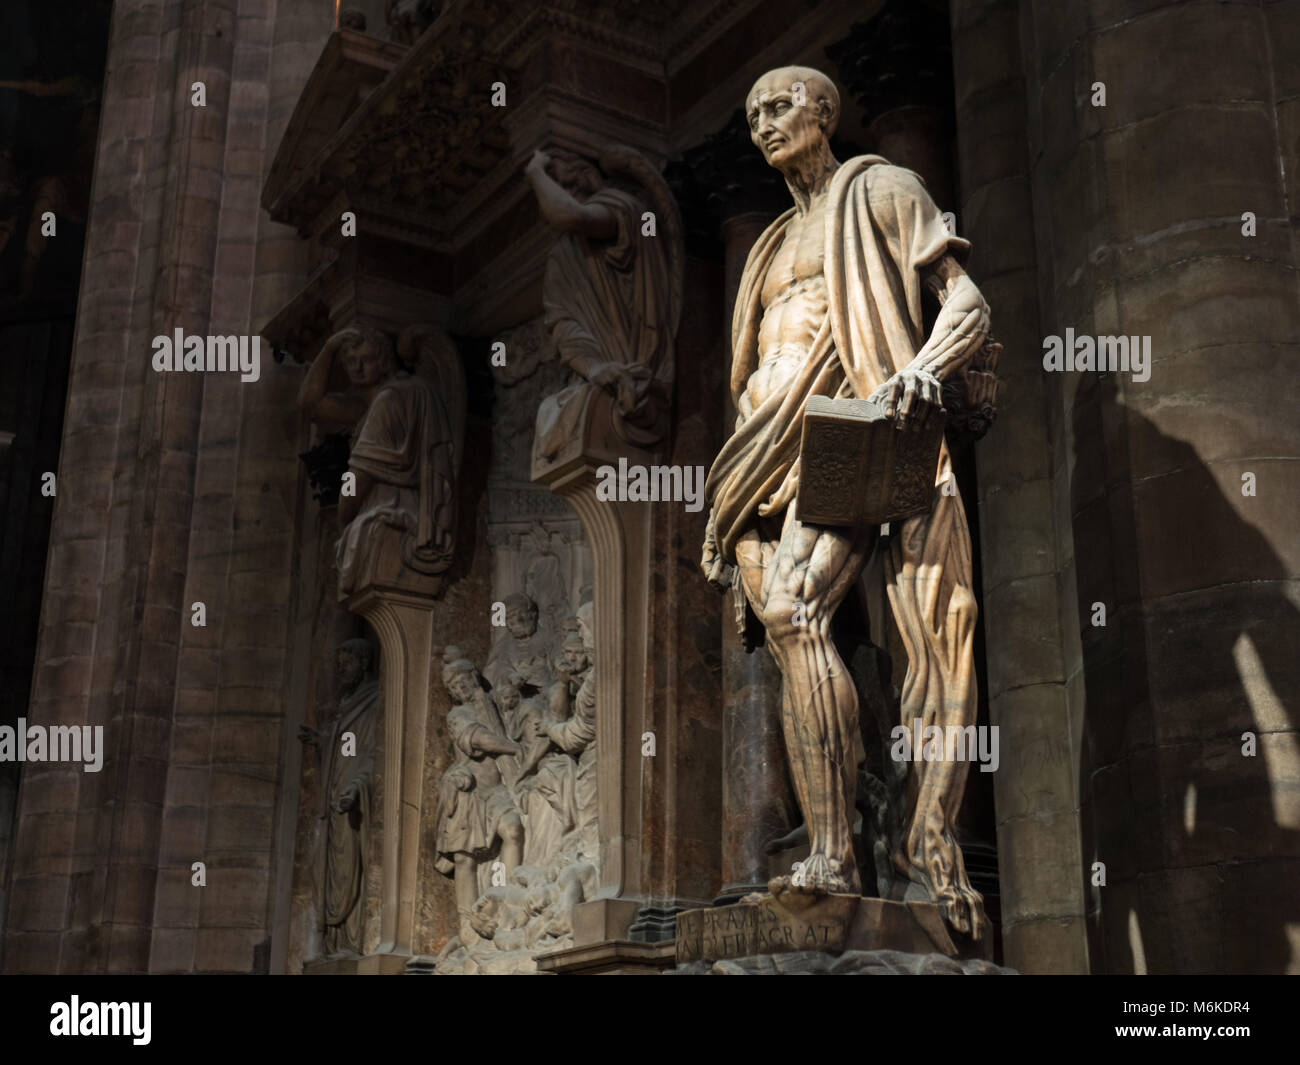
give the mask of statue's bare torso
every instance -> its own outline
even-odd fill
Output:
[[[763,310],[758,339],[759,366],[748,380],[746,396],[750,410],[759,406],[798,371],[808,356],[815,338],[822,326],[828,309],[827,289],[823,271],[825,244],[824,222],[826,201],[821,198],[812,203],[806,214],[796,214],[791,220],[762,285],[760,300]]]

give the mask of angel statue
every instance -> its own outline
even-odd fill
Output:
[[[537,415],[533,465],[551,462],[578,439],[589,403],[601,389],[612,397],[612,427],[621,441],[650,450],[667,434],[674,368],[674,341],[680,317],[683,251],[682,226],[678,209],[663,179],[637,150],[617,145],[601,153],[600,170],[582,158],[564,151],[536,151],[525,169],[545,221],[563,234],[549,254],[543,282],[545,321],[562,361],[582,378],[542,402]],[[615,187],[604,175],[622,180],[626,187]]]
[[[395,351],[389,336],[380,330],[364,327],[346,329],[329,338],[300,386],[299,403],[315,423],[353,431],[347,472],[355,479],[340,492],[338,515],[341,531],[336,558],[341,600],[382,574],[394,580],[411,573],[425,577],[439,576],[451,566],[457,523],[456,484],[462,459],[467,389],[459,357],[451,339],[434,326],[414,325],[403,331]],[[341,357],[350,386],[345,392],[328,391],[335,361]]]

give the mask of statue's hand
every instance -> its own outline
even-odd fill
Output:
[[[544,151],[536,149],[529,161],[525,166],[524,172],[526,176],[532,177],[536,173],[545,173],[551,162],[550,158]]]
[[[359,796],[359,791],[356,785],[350,785],[340,797],[337,803],[336,808],[339,813],[346,813],[355,805]]]
[[[706,529],[705,540],[702,546],[701,567],[706,577],[707,582],[720,590],[730,588],[736,578],[736,567],[727,562],[718,549],[716,538],[714,514],[711,510]]]
[[[918,430],[932,407],[942,407],[942,387],[937,378],[925,370],[908,368],[898,372],[875,390],[869,398],[883,406],[887,416],[894,420],[898,429],[909,428]]]
[[[612,390],[617,389],[625,376],[624,368],[612,362],[606,362],[597,367],[589,379],[591,383],[601,388]]]

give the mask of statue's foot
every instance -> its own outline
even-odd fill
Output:
[[[856,893],[854,885],[841,872],[840,863],[819,852],[815,852],[801,862],[796,863],[790,876],[773,878],[769,883],[769,889],[773,895],[794,894],[815,897],[833,893]]]
[[[932,901],[939,905],[946,920],[953,929],[975,940],[981,940],[988,926],[981,894],[965,882],[963,877],[962,882],[945,885],[939,889]]]
[[[962,869],[953,881],[935,886],[917,870],[913,868],[911,877],[903,896],[903,902],[927,902],[938,906],[945,921],[953,929],[976,940],[982,939],[988,921],[984,911],[982,895],[970,885]]]

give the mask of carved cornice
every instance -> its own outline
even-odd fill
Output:
[[[325,338],[332,332],[330,300],[329,295],[339,280],[341,260],[350,258],[350,246],[343,255],[325,264],[314,273],[303,288],[263,326],[260,332],[271,343],[277,362],[287,356],[299,363],[310,362],[316,355]]]
[[[263,190],[262,205],[277,218],[277,207],[291,187],[301,183],[302,171],[316,159],[338,129],[397,65],[408,50],[407,46],[385,41],[352,30],[338,30],[331,34],[300,96],[277,151]]]
[[[640,3],[610,3],[599,8],[589,3],[580,4],[551,2],[527,6],[521,18],[503,23],[490,41],[493,50],[515,64],[520,63],[548,27],[609,50],[622,57],[639,57],[656,68],[663,62],[664,48],[660,28],[643,18],[648,6]],[[612,13],[617,13],[618,17],[604,17]],[[649,8],[659,12],[663,8]]]
[[[948,114],[953,108],[953,78],[949,28],[946,13],[917,0],[889,0],[874,18],[854,24],[848,37],[824,49],[840,71],[843,88],[857,100],[862,109],[864,125],[887,112],[906,106],[933,106]]]
[[[505,0],[478,0],[474,5],[456,4],[409,50],[383,81],[348,116],[334,133],[307,159],[282,147],[277,159],[292,157],[292,172],[281,181],[269,180],[262,201],[274,219],[294,225],[305,233],[322,210],[342,192],[357,197],[379,194],[398,211],[440,214],[480,181],[506,154],[508,142],[500,121],[504,109],[491,107],[492,83],[512,83],[512,71],[484,48],[485,25],[506,10]],[[314,96],[313,83],[323,72],[319,63],[302,100]]]

